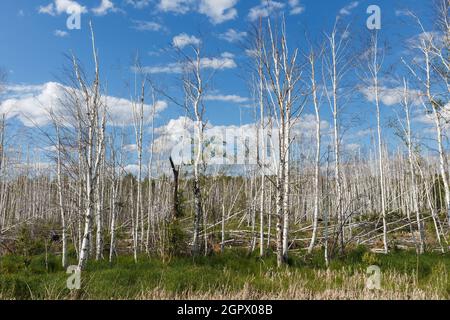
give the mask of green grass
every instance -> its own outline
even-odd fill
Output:
[[[94,299],[120,299],[151,298],[155,296],[155,290],[164,293],[164,297],[175,295],[192,297],[203,293],[208,298],[213,298],[233,293],[248,291],[277,298],[281,292],[288,298],[292,296],[302,297],[306,294],[325,294],[329,291],[345,290],[345,296],[350,291],[364,292],[364,280],[367,266],[374,264],[380,266],[383,276],[383,288],[392,291],[405,291],[405,296],[409,297],[410,291],[421,290],[424,296],[437,297],[446,299],[450,298],[450,286],[447,273],[450,269],[450,256],[428,252],[417,259],[415,252],[407,251],[395,252],[385,255],[369,253],[363,246],[350,251],[344,257],[333,259],[328,272],[323,262],[323,252],[317,251],[310,255],[290,257],[290,266],[277,270],[274,253],[262,259],[254,255],[249,255],[245,250],[231,249],[222,254],[218,254],[205,257],[177,257],[165,262],[155,257],[140,256],[137,265],[131,256],[121,256],[111,265],[106,261],[89,261],[87,268],[82,274],[82,289],[78,292],[70,292],[66,287],[66,280],[68,276],[60,266],[59,257],[50,254],[46,260],[44,255],[37,255],[27,259],[22,257],[9,255],[0,258],[0,299],[64,299],[71,298]],[[73,257],[70,264],[75,264]]]

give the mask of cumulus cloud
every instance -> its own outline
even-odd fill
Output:
[[[101,2],[99,6],[92,9],[92,12],[95,14],[100,16],[105,15],[110,12],[116,12],[117,10],[117,9],[114,4],[111,0],[101,0]]]
[[[210,57],[202,58],[200,62],[201,66],[202,67],[208,69],[222,70],[223,69],[231,69],[237,67],[237,66],[233,58],[234,57],[231,53],[225,52],[226,53],[222,53],[220,57],[218,57],[208,58]]]
[[[298,139],[300,138],[315,139],[316,133],[316,119],[314,114],[303,114],[300,118],[295,124],[292,129],[292,134],[293,138]],[[330,129],[330,123],[325,120],[321,120],[321,132],[324,137]]]
[[[197,46],[201,44],[201,40],[194,36],[191,36],[185,33],[181,33],[173,38],[172,42],[173,46],[181,49],[189,45]]]
[[[49,115],[50,110],[64,115],[67,111],[67,92],[71,89],[56,82],[49,82],[41,85],[20,85],[8,86],[4,95],[4,100],[0,105],[0,113],[6,114],[7,118],[18,118],[24,125],[29,127],[38,126],[45,126],[51,122]],[[108,106],[108,111],[112,125],[126,126],[133,123],[132,103],[126,99],[110,96],[103,97]],[[144,105],[144,119],[148,124],[151,120],[151,113],[154,107],[156,112],[160,112],[167,107],[167,102],[163,101],[157,101],[155,105]]]
[[[76,13],[87,13],[87,8],[74,0],[52,0],[54,1],[44,6],[40,6],[37,11],[42,14],[48,14],[54,16],[59,15],[64,13],[70,15]],[[110,12],[117,12],[118,10],[115,6],[112,0],[101,0],[98,6],[91,9],[94,14],[100,16],[108,14]]]
[[[160,0],[158,6],[158,7],[161,11],[168,12],[173,12],[181,14],[187,13],[191,9],[191,5],[195,2],[192,0]]]
[[[251,8],[248,15],[248,19],[251,21],[255,21],[260,18],[264,18],[269,16],[274,12],[278,11],[284,8],[285,4],[283,3],[271,0],[261,0],[260,4],[256,6]]]
[[[42,14],[47,14],[55,16],[64,13],[69,15],[75,13],[86,13],[87,11],[86,7],[79,4],[77,1],[73,0],[55,0],[52,2],[45,6],[41,6],[38,8],[38,12]]]
[[[159,10],[166,12],[171,12],[179,14],[184,14],[191,11],[200,13],[208,17],[211,23],[215,24],[219,24],[236,18],[238,14],[237,10],[233,7],[237,4],[238,0],[160,0],[157,6]]]
[[[300,5],[300,0],[290,0],[288,1],[290,8],[290,12],[289,10],[290,15],[297,15],[303,13],[305,9],[304,6]]]
[[[219,24],[229,20],[235,19],[238,15],[237,11],[234,7],[238,0],[200,0],[198,12],[204,14],[210,18],[211,23],[215,24]]]
[[[247,32],[237,31],[234,29],[231,28],[226,31],[226,32],[219,35],[220,38],[225,40],[228,42],[233,43],[238,42],[244,40],[247,35]]]
[[[380,86],[378,90],[379,90],[379,96],[380,100],[384,105],[389,106],[397,105],[401,103],[403,99],[403,87],[399,87],[389,88],[384,86]],[[376,97],[375,94],[375,88],[370,86],[368,87],[364,87],[359,90],[369,102],[375,102]],[[409,99],[411,104],[417,105],[421,103],[420,96],[420,91],[409,89]]]
[[[165,125],[155,129],[155,133],[159,136],[155,140],[153,144],[153,149],[155,153],[167,153],[171,151],[174,146],[178,143],[190,143],[190,135],[191,129],[194,125],[194,122],[190,118],[186,117],[180,117],[176,119],[172,119]]]
[[[257,124],[253,123],[238,125],[215,125],[209,122],[204,131],[204,140],[207,145],[204,156],[208,164],[257,164],[257,150],[262,148],[258,144],[262,139],[257,139],[257,133],[262,134],[257,128]],[[160,127],[155,130],[157,137],[153,146],[155,153],[163,154],[165,158],[169,154],[179,163],[190,164],[192,158],[193,142],[195,145],[195,127],[196,123],[191,119],[186,117],[180,117],[176,119],[172,119],[164,126]],[[292,137],[296,139],[314,139],[315,135],[315,117],[312,113],[302,116],[292,129]],[[269,167],[274,164],[277,156],[278,130],[275,125],[270,135],[266,132],[263,133],[268,142],[267,147],[271,148],[271,152],[267,155]],[[327,121],[322,121],[321,125],[324,133],[331,127]],[[275,168],[269,168],[269,170],[275,170]]]
[[[108,111],[111,121],[113,125],[122,126],[127,126],[133,124],[133,119],[132,104],[130,100],[121,98],[113,97],[107,97],[106,100],[109,107]],[[152,113],[154,108],[156,114],[157,114],[166,109],[168,105],[166,101],[160,100],[161,101],[156,101],[155,105],[151,105],[147,104],[144,105],[144,122],[147,124],[152,121]]]

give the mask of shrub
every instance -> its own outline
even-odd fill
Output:
[[[12,255],[5,255],[7,256],[3,256],[0,260],[0,274],[11,274],[16,273],[22,270],[24,270],[25,266],[23,257]]]
[[[362,257],[362,262],[368,265],[378,265],[380,264],[380,260],[376,254],[372,252],[368,251],[364,253]]]

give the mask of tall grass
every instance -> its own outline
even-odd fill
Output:
[[[5,256],[0,259],[0,299],[448,299],[450,295],[450,286],[448,276],[450,265],[450,255],[425,254],[417,258],[414,252],[396,252],[386,255],[376,255],[360,247],[349,252],[346,256],[334,260],[328,270],[323,264],[322,252],[318,251],[311,255],[293,257],[288,267],[281,269],[276,268],[276,262],[272,255],[262,259],[248,254],[245,250],[233,249],[221,254],[204,257],[178,257],[164,262],[157,258],[140,256],[136,265],[132,257],[124,256],[120,257],[111,265],[105,261],[91,261],[82,275],[82,289],[70,292],[66,287],[67,274],[59,267],[57,257],[51,256],[45,259],[41,256],[33,256],[28,262],[17,256]],[[366,288],[366,267],[372,264],[380,266],[382,273],[381,290],[370,290]]]

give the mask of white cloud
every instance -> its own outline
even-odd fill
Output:
[[[133,124],[133,119],[132,104],[130,100],[121,98],[113,97],[107,97],[107,102],[109,107],[108,112],[111,119],[113,125],[122,126],[127,126]],[[146,104],[144,106],[144,122],[147,124],[152,121],[152,117],[151,117],[154,107],[157,114],[161,112],[166,109],[168,105],[166,101],[156,101],[155,106]]]
[[[399,9],[395,11],[395,15],[398,16],[410,16],[412,15],[410,11],[411,10],[405,9]]]
[[[127,164],[123,169],[125,173],[131,174],[137,177],[138,175],[139,169],[139,165],[137,164]],[[147,165],[146,167],[145,165],[141,167],[141,171],[143,175],[146,175],[148,170]],[[158,173],[160,173],[159,171]]]
[[[169,152],[177,143],[185,141],[190,144],[190,140],[188,138],[190,134],[190,129],[193,127],[194,123],[190,118],[184,117],[180,117],[177,119],[172,119],[164,126],[155,129],[155,133],[159,136],[154,140],[153,147],[155,153],[162,153]]]
[[[158,7],[161,11],[168,12],[173,12],[181,14],[187,13],[191,8],[191,5],[195,2],[192,0],[160,0]]]
[[[224,69],[231,69],[237,67],[237,66],[233,58],[233,55],[227,52],[221,54],[221,57],[206,58],[202,58],[200,62],[201,66],[201,67],[209,69],[221,70]]]
[[[289,6],[291,7],[290,11],[290,15],[297,15],[303,13],[305,9],[304,7],[300,5],[300,1],[298,0],[289,0]]]
[[[137,30],[140,31],[159,31],[161,30],[166,28],[160,24],[156,22],[151,21],[133,20],[133,24],[132,28]]]
[[[126,0],[126,4],[130,5],[137,9],[142,9],[148,6],[149,5],[151,0]]]
[[[135,144],[126,144],[128,145],[124,145],[122,149],[127,152],[133,152],[137,150],[137,145]]]
[[[151,66],[143,67],[141,70],[142,73],[153,74],[165,73],[170,74],[175,74],[182,73],[183,71],[183,65],[180,63],[170,63],[166,65],[156,66]]]
[[[237,67],[236,63],[233,58],[234,57],[232,54],[225,52],[219,57],[209,57],[201,58],[200,64],[201,68],[206,69],[221,70],[228,69],[232,69]],[[143,73],[154,74],[165,73],[172,74],[181,73],[187,68],[189,68],[189,65],[177,62],[159,66],[150,66],[144,67],[139,71]]]
[[[246,145],[251,149],[246,151],[248,151],[249,163],[256,163],[258,141],[257,136],[257,126],[253,123],[238,125],[215,125],[209,122],[204,132],[204,140],[211,142],[210,146],[217,147],[219,151],[225,148],[229,165],[234,163],[235,152],[239,153],[238,157],[243,157],[244,150]],[[164,126],[158,128],[154,131],[157,135],[154,145],[154,149],[155,153],[162,154],[172,153],[174,160],[178,157],[185,164],[190,163],[192,138],[195,138],[194,131],[195,122],[191,119],[186,117],[180,117],[177,119],[172,119]],[[298,139],[314,139],[315,135],[315,115],[311,114],[305,114],[292,128],[292,137]],[[273,148],[270,157],[277,157],[278,130],[275,124],[270,136],[271,142],[270,144]],[[329,122],[322,120],[321,124],[323,132],[329,131],[330,126]],[[206,151],[206,159],[210,155]],[[219,154],[219,160],[224,160]],[[271,159],[269,163],[275,164]],[[207,160],[207,163],[211,164],[211,162]],[[226,140],[226,144],[222,143]]]
[[[0,105],[0,113],[6,114],[7,118],[17,117],[24,125],[29,127],[38,126],[44,126],[50,123],[49,113],[50,109],[62,114],[66,114],[67,98],[66,94],[69,88],[55,82],[49,82],[42,85],[20,85],[8,86],[4,95],[6,98]],[[130,101],[126,99],[109,96],[104,98],[108,106],[108,112],[113,125],[130,125],[133,121],[132,105]],[[144,118],[147,124],[151,121],[151,113],[153,109],[153,105],[144,105]],[[155,105],[155,109],[157,113],[163,111],[167,106],[166,101],[157,101]]]
[[[285,7],[285,4],[283,3],[271,0],[261,0],[261,4],[250,9],[250,11],[248,15],[249,20],[251,21],[255,21],[261,17],[262,18],[268,17],[271,13],[282,9]]]
[[[352,153],[354,153],[360,149],[362,147],[359,144],[355,143],[351,143],[345,144],[344,142],[343,146],[345,151]]]
[[[117,10],[117,9],[114,4],[111,0],[101,0],[101,2],[99,6],[95,8],[92,9],[92,12],[95,14],[100,16],[105,15],[109,12],[116,12]]]
[[[189,36],[189,35],[185,33],[181,33],[173,38],[172,42],[173,46],[181,49],[189,45],[197,46],[201,44],[201,40],[194,36]]]
[[[54,5],[55,4],[51,3],[45,6],[40,6],[38,10],[39,13],[44,14],[55,15],[54,9]]]
[[[214,24],[219,24],[229,20],[235,19],[237,16],[237,11],[234,7],[238,0],[200,0],[199,13],[204,14],[209,17],[211,22]]]
[[[401,103],[403,99],[403,87],[390,88],[381,86],[379,88],[379,96],[380,100],[384,105],[389,106],[397,105]],[[366,100],[371,102],[375,102],[376,97],[375,96],[375,87],[364,87],[359,90],[365,96]],[[420,91],[409,89],[409,97],[410,103],[416,105],[420,104]]]
[[[245,49],[245,54],[249,57],[253,58],[258,57],[258,53],[256,49]]]
[[[350,15],[352,10],[356,8],[359,4],[359,1],[354,1],[352,2],[346,6],[340,9],[339,14],[342,16]]]
[[[369,129],[363,129],[356,132],[355,135],[357,137],[366,137],[372,135],[373,135],[374,131],[372,128],[367,128]]]
[[[433,43],[433,45],[440,47],[444,45],[445,45],[445,36],[442,32],[438,32],[432,31],[430,32],[423,32],[416,35],[406,40],[406,44],[407,44],[409,48],[416,48],[420,46],[423,42],[428,43]]]
[[[242,103],[248,102],[249,100],[248,98],[239,96],[237,95],[223,95],[219,94],[213,95],[215,94],[209,94],[211,95],[206,95],[204,99],[206,101],[221,101],[225,102]]]
[[[5,91],[1,96],[7,99],[29,97],[34,95],[34,93],[42,89],[42,85],[17,85],[11,84],[4,87]]]
[[[300,14],[304,12],[304,7],[294,7],[296,8],[292,8],[290,11],[290,15],[296,15]]]
[[[225,40],[231,43],[233,43],[241,41],[247,36],[247,32],[236,31],[235,29],[230,28],[224,33],[219,35],[220,38]]]
[[[53,15],[59,15],[63,13],[70,14],[68,15],[75,13],[86,13],[87,11],[86,7],[79,4],[77,1],[73,0],[54,0],[54,2],[49,4],[45,6],[40,6],[38,10],[39,13]]]
[[[316,132],[316,116],[313,114],[303,114],[293,127],[292,132],[293,137],[298,138],[302,137],[311,139],[315,138]],[[321,129],[322,135],[326,136],[326,132],[330,129],[330,123],[325,120],[321,120]]]
[[[191,11],[194,11],[207,16],[212,24],[219,24],[229,20],[235,19],[237,16],[237,11],[234,7],[239,0],[159,0],[158,9],[165,12],[171,12],[179,14],[184,14]]]
[[[414,122],[417,122],[426,125],[433,126],[432,132],[433,130],[434,132],[435,121],[433,113],[420,112],[420,113],[416,115],[413,119]],[[449,102],[440,110],[440,114],[445,121],[442,122],[444,129],[449,130],[450,128],[450,102]]]
[[[0,104],[1,113],[5,114],[7,118],[16,117],[26,126],[43,125],[49,122],[48,110],[58,103],[58,94],[62,94],[62,90],[57,83],[50,82],[43,85],[37,86],[18,86],[10,87],[6,94],[12,93],[13,98],[8,98]]]
[[[70,34],[66,31],[59,30],[55,30],[54,33],[55,36],[60,37],[66,37]]]

